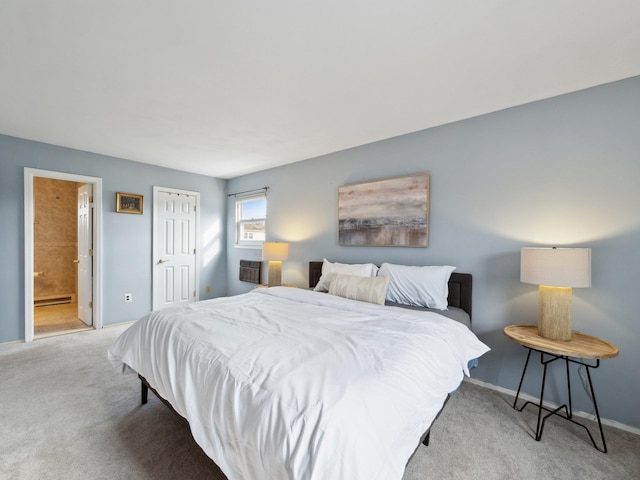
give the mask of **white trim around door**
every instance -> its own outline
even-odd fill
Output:
[[[93,259],[93,327],[99,329],[103,327],[102,314],[102,178],[53,171],[43,170],[25,167],[24,172],[24,244],[25,306],[24,310],[25,322],[25,342],[31,342],[34,338],[34,288],[33,283],[34,261],[34,194],[33,189],[34,177],[41,177],[83,183],[89,183],[93,185],[94,206],[93,211],[93,248],[94,252]]]

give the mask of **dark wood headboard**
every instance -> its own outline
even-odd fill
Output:
[[[454,307],[460,308],[466,312],[471,319],[472,315],[472,274],[452,272],[448,284],[448,305]],[[309,264],[309,287],[312,288],[316,286],[320,278],[322,271],[322,261],[311,261]]]

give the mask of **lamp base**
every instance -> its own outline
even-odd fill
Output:
[[[572,287],[554,287],[539,285],[539,304],[538,327],[538,333],[541,337],[557,341],[571,341],[571,311]]]
[[[269,261],[268,266],[268,286],[271,287],[277,286],[281,286],[281,282],[282,262],[280,261]]]

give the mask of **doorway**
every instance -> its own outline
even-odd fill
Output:
[[[91,234],[92,184],[86,184],[36,176],[34,182],[34,337],[38,338],[60,334],[78,330],[92,328],[91,308],[92,302],[92,272],[90,255],[92,247]]]
[[[100,275],[101,205],[102,180],[98,178],[52,171],[25,168],[25,342],[48,336],[101,327]]]

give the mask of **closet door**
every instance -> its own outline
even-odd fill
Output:
[[[168,190],[157,190],[154,197],[154,242],[154,295],[153,308],[158,309],[177,304],[197,300],[196,273],[196,265],[197,195],[178,193]]]

